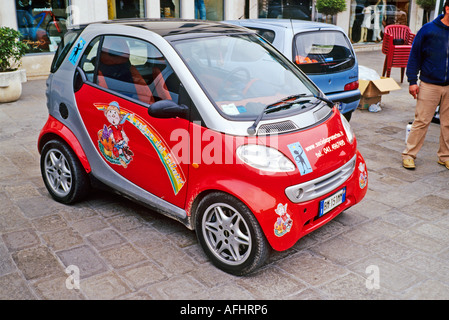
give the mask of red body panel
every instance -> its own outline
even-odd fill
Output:
[[[43,147],[43,141],[46,141],[45,136],[49,134],[53,134],[58,136],[64,140],[71,148],[76,154],[82,165],[88,174],[91,170],[88,160],[83,149],[78,140],[72,132],[72,131],[56,119],[50,115],[49,116],[46,123],[41,130],[38,140],[38,149],[40,153]]]

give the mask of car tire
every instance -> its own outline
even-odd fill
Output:
[[[269,255],[269,245],[262,231],[258,222],[248,207],[239,200],[228,194],[220,192],[214,192],[205,196],[198,205],[195,224],[197,237],[200,244],[207,255],[214,265],[226,272],[235,275],[244,275],[250,273],[262,265]]]
[[[85,197],[89,191],[90,185],[87,174],[72,149],[65,143],[58,140],[50,140],[43,147],[40,160],[41,173],[46,187],[52,198],[59,202],[66,204],[70,204],[78,201]]]

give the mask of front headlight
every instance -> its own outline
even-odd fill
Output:
[[[243,145],[237,148],[237,154],[238,158],[248,165],[257,169],[272,172],[289,172],[295,170],[295,166],[287,157],[277,150],[273,148],[268,147],[261,145],[256,145],[251,144],[247,145]]]
[[[350,143],[352,143],[354,139],[354,133],[349,123],[346,118],[345,118],[343,114],[340,113],[342,123],[346,134]]]

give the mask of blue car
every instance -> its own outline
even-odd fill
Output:
[[[300,20],[278,19],[243,19],[241,20],[224,21],[228,23],[238,25],[254,30],[300,68],[325,94],[331,100],[335,103],[349,121],[352,113],[358,106],[361,96],[358,86],[358,62],[350,41],[342,28],[329,24]]]

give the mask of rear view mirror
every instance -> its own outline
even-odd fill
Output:
[[[187,118],[189,108],[184,105],[180,105],[176,103],[171,100],[160,100],[150,105],[148,109],[148,114],[155,118],[174,118],[178,117],[183,118]]]

